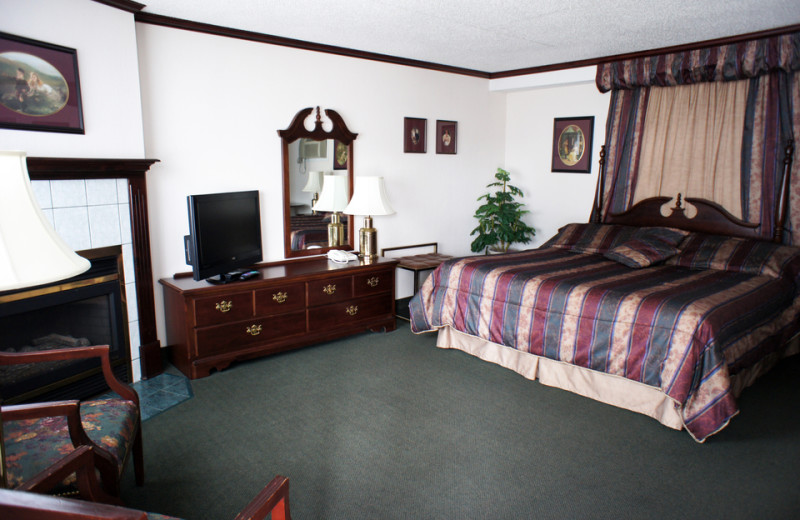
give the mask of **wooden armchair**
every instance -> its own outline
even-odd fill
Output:
[[[93,503],[79,500],[60,498],[21,491],[0,489],[0,518],[19,520],[161,520],[175,518],[113,505]],[[262,520],[268,517],[274,520],[291,520],[288,495],[289,487],[288,477],[276,476],[233,520]]]
[[[119,481],[125,464],[132,451],[137,486],[142,485],[144,480],[140,409],[138,395],[131,387],[117,379],[111,369],[108,346],[91,346],[22,353],[0,352],[0,366],[48,361],[72,360],[99,357],[103,374],[107,384],[119,397],[83,401],[62,401],[4,406],[0,410],[0,487],[25,489],[43,473],[56,466],[67,454],[83,446],[93,450],[92,461],[99,473],[104,492],[112,496],[119,496]],[[78,483],[74,474],[64,481],[64,487],[74,490]]]
[[[76,520],[80,519],[95,520],[161,520],[175,518],[122,507],[119,499],[106,494],[99,486],[96,470],[96,447],[80,446],[52,466],[15,490],[0,489],[0,518],[19,520]],[[270,515],[271,520],[291,520],[289,508],[289,483],[288,478],[278,475],[235,517],[235,520],[261,520]],[[83,500],[55,497],[38,493],[47,491],[70,475],[75,476],[79,495]]]

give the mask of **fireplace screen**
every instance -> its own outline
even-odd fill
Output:
[[[23,352],[93,345],[110,345],[112,367],[118,378],[129,382],[130,357],[125,339],[127,335],[120,283],[116,277],[101,276],[52,286],[41,294],[31,290],[31,297],[0,304],[0,351]],[[83,399],[108,390],[101,372],[99,359],[45,362],[0,367],[0,397],[4,403],[10,403],[57,399]]]

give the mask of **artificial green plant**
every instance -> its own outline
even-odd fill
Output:
[[[489,250],[507,252],[512,243],[529,243],[535,234],[535,229],[523,222],[522,217],[530,211],[523,209],[523,204],[515,200],[515,197],[524,197],[523,191],[509,183],[510,175],[508,171],[498,167],[495,175],[496,181],[488,184],[486,188],[503,188],[493,192],[482,195],[476,200],[485,202],[476,210],[474,217],[478,220],[478,226],[472,231],[470,236],[478,234],[471,244],[471,251],[476,252],[483,252]]]

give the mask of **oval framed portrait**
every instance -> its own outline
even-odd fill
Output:
[[[555,118],[554,125],[552,167],[552,172],[591,173],[591,156],[594,116],[585,117]]]

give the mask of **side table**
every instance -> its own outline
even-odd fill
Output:
[[[433,248],[433,253],[420,254],[400,257],[396,259],[398,263],[397,267],[406,270],[413,272],[413,290],[412,295],[417,293],[419,286],[419,276],[421,272],[434,269],[440,265],[444,261],[452,258],[452,256],[438,253],[438,243],[434,242],[407,246],[402,246],[387,248],[381,250],[381,256],[384,256],[386,251],[391,251],[429,247]],[[405,298],[397,301],[396,308],[397,316],[404,319],[409,319],[408,308],[408,302],[411,298]]]

